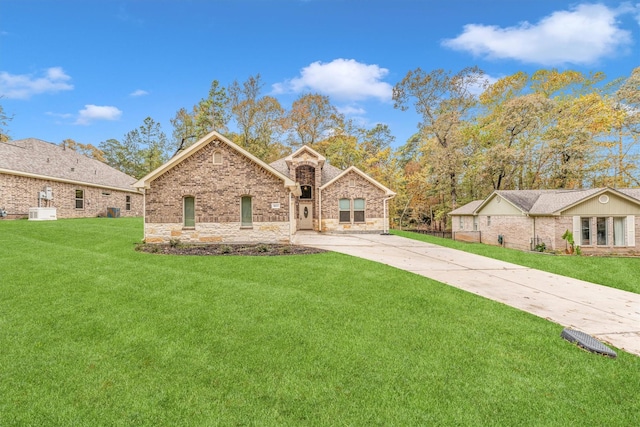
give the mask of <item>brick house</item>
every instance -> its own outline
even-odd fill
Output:
[[[196,243],[220,242],[235,243],[255,242],[272,243],[287,243],[299,229],[329,232],[384,232],[388,230],[388,200],[396,194],[353,166],[343,171],[328,164],[323,156],[306,146],[278,161],[267,164],[215,131],[176,155],[166,163],[133,185],[144,190],[145,241],[152,243],[168,242],[172,239]]]
[[[458,240],[473,241],[523,250],[532,250],[542,243],[547,250],[566,250],[568,245],[567,241],[561,237],[568,230],[573,233],[575,245],[580,246],[583,253],[634,253],[640,249],[635,244],[640,241],[640,189],[595,188],[591,189],[559,190],[517,190],[495,191],[484,200],[476,200],[450,212],[454,239]]]
[[[143,198],[141,192],[132,187],[135,179],[99,161],[87,157],[65,147],[32,138],[0,143],[0,213],[0,218],[28,218],[35,208],[54,212],[54,218],[94,217],[107,214],[108,208],[114,208],[110,212],[118,212],[122,216],[142,216]]]

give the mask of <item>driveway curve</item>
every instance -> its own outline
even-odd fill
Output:
[[[298,232],[293,238],[293,243],[342,253],[382,263],[420,275],[511,306],[570,328],[582,331],[627,352],[640,356],[640,295],[501,261],[452,249],[393,235],[365,234],[321,234],[313,232]]]

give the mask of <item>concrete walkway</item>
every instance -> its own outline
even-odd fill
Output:
[[[366,234],[321,234],[310,232],[298,232],[293,239],[294,244],[303,245],[325,249],[375,261],[418,274],[514,307],[568,327],[582,331],[627,352],[640,355],[640,295],[508,263],[460,251],[392,235]]]

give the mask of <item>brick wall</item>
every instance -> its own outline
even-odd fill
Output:
[[[205,242],[218,241],[225,241],[224,236],[234,235],[232,242],[251,241],[282,241],[289,238],[289,191],[285,188],[282,180],[232,149],[222,142],[212,141],[171,169],[150,183],[150,188],[146,190],[145,237],[147,241],[166,241],[173,237],[181,240]],[[240,230],[241,200],[242,196],[251,196],[253,227],[237,233],[230,233],[229,228]],[[185,196],[195,197],[195,231],[183,226],[183,200]],[[213,154],[216,150],[222,154],[222,164],[213,164]]]
[[[380,232],[388,227],[388,211],[386,222],[384,218],[384,211],[383,202],[386,197],[385,192],[355,172],[350,172],[322,191],[322,231],[345,232]],[[339,199],[344,198],[350,199],[361,198],[365,199],[365,223],[343,223],[339,222]]]
[[[40,200],[40,207],[55,207],[57,211],[57,218],[64,218],[96,217],[100,215],[106,215],[107,208],[111,207],[120,208],[120,216],[142,216],[143,206],[143,198],[141,194],[136,192],[133,193],[119,190],[105,189],[84,185],[78,185],[49,180],[5,174],[0,174],[0,208],[4,208],[8,214],[7,218],[23,218],[28,217],[29,208],[39,206],[38,194],[49,186],[52,190],[53,200]],[[76,190],[84,190],[84,207],[76,210]],[[131,196],[131,203],[130,210],[126,210],[126,196]]]

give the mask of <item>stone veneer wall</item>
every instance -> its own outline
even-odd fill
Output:
[[[322,222],[322,231],[331,232],[381,232],[388,228],[389,219],[384,217],[384,208],[383,204],[386,197],[385,192],[355,172],[350,172],[322,191],[322,210],[321,214]],[[365,199],[365,223],[340,223],[339,218],[339,201],[343,198],[353,199],[360,198]],[[353,180],[354,186],[350,185]]]
[[[174,239],[191,242],[282,242],[289,241],[289,193],[281,179],[256,164],[222,142],[212,141],[174,167],[151,182],[150,188],[146,190],[145,242],[164,242]],[[240,227],[241,201],[242,196],[252,196],[253,227]],[[184,227],[183,201],[186,196],[195,198],[195,227]],[[213,154],[216,150],[222,154],[222,164],[213,164]]]
[[[86,185],[79,185],[43,179],[6,174],[0,174],[0,208],[4,208],[8,214],[7,219],[28,217],[29,208],[38,207],[38,193],[48,187],[52,189],[53,200],[41,200],[40,207],[55,207],[57,218],[71,218],[94,217],[101,215],[106,215],[108,207],[120,208],[120,215],[124,217],[142,216],[143,208],[143,197],[141,193],[99,188]],[[75,190],[84,190],[84,209],[75,209],[76,203]],[[131,203],[130,210],[126,210],[126,196],[131,196]]]
[[[275,222],[254,223],[252,228],[241,227],[240,221],[233,223],[197,223],[195,228],[184,228],[182,224],[170,223],[145,223],[145,243],[167,243],[174,239],[186,243],[234,243],[290,243],[289,223]]]

